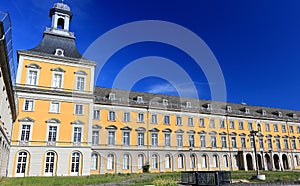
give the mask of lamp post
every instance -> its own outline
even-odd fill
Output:
[[[257,157],[256,145],[255,136],[258,136],[256,135],[260,132],[259,131],[253,130],[251,132],[250,130],[250,135],[254,136],[253,137],[254,153],[255,160],[256,164],[256,174],[255,178],[262,180],[265,180],[265,175],[260,175],[259,173],[259,169]]]

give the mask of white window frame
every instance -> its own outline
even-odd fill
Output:
[[[83,126],[81,126],[75,125],[77,126],[73,126],[72,133],[72,140],[73,144],[81,144],[83,139],[83,133],[84,129],[83,131]],[[78,133],[75,135],[75,131],[76,128],[80,128],[80,135],[80,139],[78,137],[77,135],[79,134],[79,133]],[[74,138],[75,140],[75,138],[75,136],[76,136],[77,136],[75,141]],[[80,140],[79,141],[77,140],[79,139]]]
[[[81,161],[80,163],[81,158],[81,154],[80,153],[75,151],[76,152],[72,152],[71,156],[70,167],[70,171],[71,175],[79,175],[81,166]],[[72,160],[76,159],[75,160],[75,161]],[[78,153],[78,157],[77,155]]]
[[[36,100],[30,99],[24,99],[23,108],[22,110],[28,112],[33,112],[34,111],[35,101]],[[30,109],[25,110],[26,106],[26,102],[33,104],[30,106],[32,107],[28,106],[28,108],[32,108]]]
[[[98,168],[98,158],[99,160],[98,155],[97,153],[92,153],[91,156],[91,170],[97,170]]]
[[[84,115],[84,104],[75,104],[74,107],[74,115]],[[81,106],[81,110],[79,109]]]
[[[158,133],[156,132],[152,132],[151,135],[151,146],[158,146]]]
[[[152,114],[151,117],[151,123],[153,124],[157,124],[157,114]]]
[[[137,135],[137,146],[144,146],[145,144],[145,133],[143,132],[138,132]],[[142,136],[142,138],[140,138],[140,133]]]
[[[47,137],[46,141],[50,143],[56,143],[58,141],[59,131],[59,124],[55,124],[51,123],[52,124],[48,124],[47,129]],[[50,135],[49,137],[50,133],[50,127],[56,127],[56,134],[55,139],[57,140],[53,141],[51,140],[50,142],[49,139]]]
[[[144,123],[144,122],[145,116],[144,118],[144,113],[138,113],[137,122],[140,123]]]
[[[139,171],[141,169],[143,169],[144,163],[144,155],[142,154],[138,154],[138,167]]]
[[[107,170],[114,170],[115,166],[114,167],[115,160],[115,156],[112,154],[108,154],[107,159],[107,167],[106,165]]]
[[[92,145],[99,145],[100,143],[100,131],[98,130],[92,130]],[[94,135],[94,132],[99,133],[96,135]],[[94,142],[94,138],[95,139],[97,143]]]
[[[108,146],[112,146],[116,145],[116,131],[114,130],[108,130],[107,133],[107,144]],[[114,138],[111,138],[110,133],[114,135],[112,137]]]
[[[182,124],[182,117],[180,116],[176,116],[176,126],[181,126]]]
[[[122,134],[122,142],[123,146],[130,146],[130,134],[131,136],[130,131],[126,130],[127,131],[123,131]],[[127,136],[125,136],[126,133]]]
[[[176,143],[177,147],[183,147],[184,143],[183,145],[183,134],[177,134],[176,137]],[[180,139],[179,137],[180,135]]]
[[[129,170],[130,164],[130,155],[128,154],[124,154],[123,157],[123,164],[122,169],[125,170]]]
[[[192,117],[188,117],[188,126],[194,126],[194,118]]]
[[[27,170],[29,161],[28,158],[29,160],[29,155],[27,151],[19,151],[17,157],[18,157],[16,161],[16,175],[14,176],[19,177],[25,177]],[[24,157],[26,157],[25,161],[23,161],[24,159]],[[21,158],[19,158],[20,156],[21,154]],[[17,160],[21,160],[20,162]],[[22,154],[25,153],[25,155]],[[25,165],[25,166],[22,165],[26,164]],[[17,168],[19,167],[20,169]]]
[[[52,151],[47,151],[49,152],[46,152],[45,156],[44,175],[46,176],[54,176],[55,167],[56,163],[56,153]],[[48,154],[49,154],[51,153],[51,154],[49,157]],[[52,172],[51,170],[52,167]]]
[[[60,113],[60,102],[54,101],[50,101],[49,112],[50,113]],[[54,104],[58,106],[57,107],[55,111],[53,107],[54,107]]]
[[[76,74],[75,79],[75,90],[78,91],[85,91],[86,89],[87,84],[86,83],[86,75]],[[83,81],[80,81],[79,83],[79,79],[83,79]],[[80,82],[80,86],[79,84]]]
[[[159,165],[158,167],[159,159],[159,158],[157,154],[153,154],[151,159],[152,161],[152,169],[156,169],[154,170],[158,169]]]
[[[116,112],[112,110],[108,111],[108,121],[116,121]]]
[[[53,71],[52,74],[52,80],[51,87],[55,89],[61,89],[63,88],[64,80],[64,74],[63,72]],[[59,75],[61,77],[60,86],[57,86],[56,75]]]
[[[164,124],[165,124],[169,125],[170,123],[170,116],[169,115],[165,115],[164,118]]]
[[[94,109],[93,112],[93,120],[100,120],[100,110],[98,109]]]
[[[171,145],[171,134],[169,133],[164,133],[164,143],[166,147],[170,147]]]
[[[123,112],[123,122],[130,122],[130,112]]]

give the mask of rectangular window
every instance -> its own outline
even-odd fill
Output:
[[[267,141],[268,145],[268,149],[272,149],[272,142],[271,138],[268,138]]]
[[[144,122],[144,114],[142,113],[138,113],[138,122]]]
[[[170,124],[170,116],[166,115],[165,117],[164,115],[164,124]]]
[[[200,135],[200,147],[202,148],[206,147],[206,142],[205,135]]]
[[[99,145],[99,131],[92,131],[92,145]]]
[[[83,115],[83,105],[79,104],[76,104],[75,107],[75,115]]]
[[[282,132],[286,132],[286,128],[284,124],[282,126]]]
[[[279,150],[281,149],[280,139],[278,138],[275,139],[276,143],[276,147],[278,151]]]
[[[31,125],[22,125],[21,138],[20,140],[23,141],[29,141],[30,135],[30,133]]]
[[[25,100],[24,102],[24,106],[23,110],[26,111],[33,111],[34,103],[34,101],[32,100]]]
[[[129,146],[130,144],[130,132],[123,132],[123,145]]]
[[[278,125],[276,124],[272,125],[274,126],[274,132],[278,132]]]
[[[151,136],[151,145],[153,146],[157,146],[158,144],[158,134],[156,133],[152,133]]]
[[[99,120],[100,118],[100,110],[94,110],[93,113],[93,119],[95,120]]]
[[[59,113],[60,111],[60,106],[59,102],[50,102],[50,108],[49,112],[54,113]]]
[[[76,90],[83,91],[85,90],[85,78],[83,77],[77,77],[76,88]]]
[[[32,85],[37,85],[37,71],[31,70],[29,70],[29,72],[27,80],[27,84]]]
[[[296,149],[296,143],[295,139],[292,139],[291,143],[292,141],[292,147],[295,151]]]
[[[124,112],[123,115],[123,122],[130,122],[130,112]]]
[[[144,133],[138,133],[138,146],[144,146]]]
[[[111,121],[116,121],[116,115],[114,111],[109,111],[108,115],[109,113],[108,120]]]
[[[182,124],[182,117],[178,116],[176,118],[176,124],[177,126],[181,126]]]
[[[290,133],[294,133],[293,126],[291,125],[289,126],[290,132]]]
[[[216,142],[216,136],[211,136],[211,147],[216,148],[217,147]]]
[[[253,130],[253,126],[251,122],[248,122],[248,129],[249,131]]]
[[[177,135],[176,138],[177,136],[176,142],[177,140],[177,147],[183,147],[183,135],[181,134],[177,134]]]
[[[201,118],[200,117],[199,122],[200,127],[205,127],[204,118]]]
[[[223,148],[227,148],[226,136],[221,136],[222,149]]]
[[[215,128],[215,123],[214,119],[210,119],[210,126],[209,124],[210,128]]]
[[[164,135],[165,139],[165,146],[170,146],[171,141],[170,136],[170,134],[169,133],[165,133]]]
[[[108,131],[108,145],[115,145],[115,131]]]
[[[289,140],[285,138],[284,141],[284,148],[287,149],[289,148],[288,141]]]
[[[246,141],[245,137],[241,137],[241,146],[242,148],[246,148]]]
[[[195,143],[194,136],[195,135],[191,134],[189,136],[189,147],[195,147]]]
[[[244,125],[242,121],[240,121],[239,124],[239,130],[244,130]]]
[[[82,129],[81,127],[74,127],[73,138],[73,142],[78,143],[82,142],[81,141]]]
[[[62,74],[54,74],[53,78],[52,87],[57,88],[62,88]]]
[[[300,126],[297,126],[297,133],[300,133]]]
[[[270,126],[267,122],[265,125],[267,133],[268,132],[270,132]]]
[[[194,126],[193,118],[189,117],[191,118],[188,118],[188,126]]]
[[[157,124],[157,115],[156,114],[152,114],[151,117],[151,123],[153,124]]]
[[[220,128],[223,128],[224,130],[225,126],[225,121],[222,119],[220,119]]]
[[[234,126],[234,121],[230,121],[230,128],[232,129],[236,128]]]
[[[259,138],[259,143],[260,149],[264,149],[264,143],[263,138]]]
[[[57,131],[57,126],[49,126],[48,137],[48,142],[55,142],[56,141]]]
[[[232,148],[237,148],[236,137],[231,137],[232,144]]]

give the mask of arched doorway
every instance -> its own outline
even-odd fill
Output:
[[[263,168],[262,163],[262,159],[260,154],[257,154],[257,158],[259,170],[262,170],[262,166]]]
[[[285,170],[289,169],[289,165],[287,156],[284,154],[282,156],[283,166],[284,170]]]
[[[272,165],[270,157],[267,153],[265,156],[265,161],[267,166],[267,170],[272,170]]]
[[[253,170],[253,164],[252,157],[249,153],[248,155],[247,153],[246,158],[248,170]]]
[[[279,162],[279,157],[276,153],[273,157],[275,169],[279,170],[280,169]]]

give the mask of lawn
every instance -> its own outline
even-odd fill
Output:
[[[139,186],[146,185],[169,186],[176,186],[180,177],[180,173],[174,172],[172,173],[155,173],[133,174],[114,174],[96,175],[81,177],[37,177],[15,178],[0,178],[0,185],[7,186],[27,185],[42,186],[49,186],[70,185],[68,186],[94,185],[104,183],[115,183],[119,185],[127,184],[128,185],[135,185]],[[280,182],[297,181],[300,177],[300,172],[295,172],[287,171],[283,172],[277,171],[264,171],[261,173],[265,174],[267,179],[266,182]],[[260,182],[256,180],[251,180],[251,177],[256,173],[253,171],[247,171],[249,172],[241,171],[232,172],[232,179],[236,180],[239,179],[246,179],[252,182]]]

